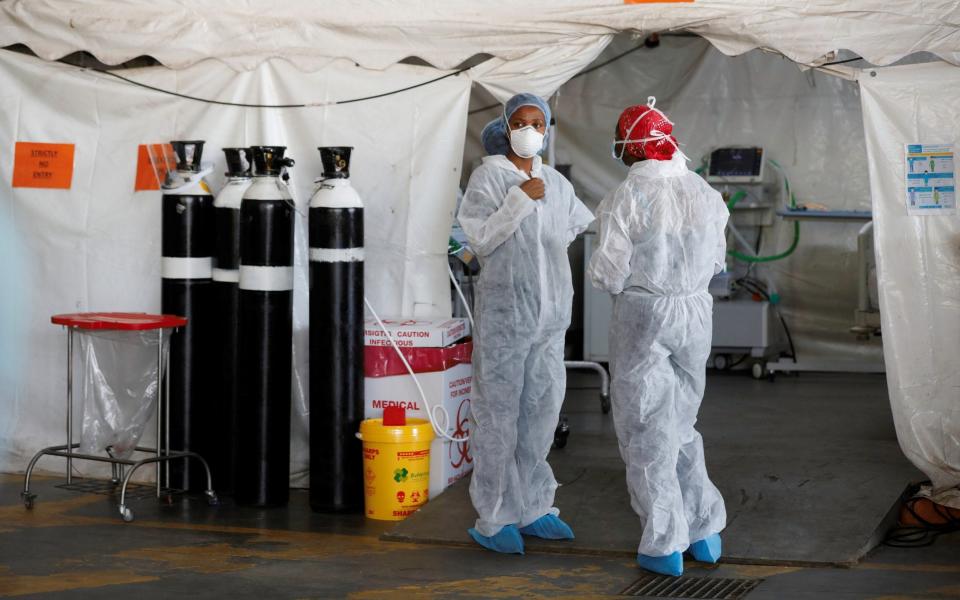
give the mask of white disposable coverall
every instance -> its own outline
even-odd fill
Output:
[[[559,514],[553,505],[556,482],[547,460],[565,391],[564,338],[571,317],[573,290],[567,247],[594,217],[576,196],[570,182],[535,156],[532,174],[545,182],[545,197],[535,201],[518,188],[529,177],[503,155],[488,156],[472,174],[457,217],[481,264],[477,293],[473,388],[471,406],[475,427],[471,435],[475,464],[470,488],[471,498],[479,517],[474,528],[483,536],[493,536],[506,524],[526,526],[547,513]]]
[[[610,329],[610,358],[614,419],[632,505],[645,524],[638,552],[648,556],[662,556],[685,551],[690,544],[725,528],[726,512],[722,496],[706,475],[702,438],[694,428],[705,385],[705,368],[712,344],[712,298],[707,291],[711,278],[724,267],[726,247],[724,228],[730,215],[719,193],[689,169],[677,154],[671,161],[646,160],[633,164],[625,181],[599,205],[600,241],[588,268],[593,285],[614,295],[614,309]]]

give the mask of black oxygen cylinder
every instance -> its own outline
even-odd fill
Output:
[[[364,295],[364,258],[363,203],[349,181],[349,161],[352,147],[323,147],[319,149],[324,169],[323,178],[310,203],[309,226],[310,240],[310,503],[314,511],[333,512],[358,510],[363,507],[364,489],[361,443],[356,437],[364,411],[364,358],[363,335]]]
[[[283,156],[285,146],[254,146],[253,151],[253,182],[244,194],[240,209],[239,346],[239,466],[235,496],[239,504],[258,506],[283,506],[289,501],[290,424],[292,383],[293,276],[295,211],[290,193],[280,178],[294,161]]]
[[[242,196],[251,184],[252,154],[250,148],[224,148],[227,168],[225,185],[214,199],[216,237],[213,261],[213,280],[215,311],[214,354],[219,363],[215,373],[215,409],[218,425],[214,433],[216,440],[216,453],[209,457],[211,468],[217,475],[217,491],[228,495],[234,493],[236,477],[242,476],[242,469],[237,460],[239,438],[238,381],[239,347],[238,343],[240,242],[240,212]]]
[[[215,446],[212,436],[213,418],[210,380],[216,366],[211,358],[212,312],[213,308],[212,263],[214,232],[213,198],[199,171],[204,141],[173,141],[172,145],[177,157],[177,170],[169,174],[164,185],[162,200],[162,224],[161,309],[163,313],[185,316],[189,324],[171,334],[168,371],[170,395],[167,428],[171,451],[195,451],[205,457],[210,457]],[[169,462],[169,487],[203,492],[208,489],[205,471],[197,460],[179,460]]]

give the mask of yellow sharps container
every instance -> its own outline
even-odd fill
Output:
[[[406,419],[406,425],[385,426],[382,419],[369,419],[362,421],[358,437],[362,440],[365,489],[365,512],[368,519],[399,521],[415,512],[428,501],[429,487],[430,445],[435,436],[432,427],[428,421],[420,419]]]

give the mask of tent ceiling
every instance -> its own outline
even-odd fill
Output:
[[[482,52],[508,61],[525,56],[537,50],[558,45],[590,46],[588,41],[622,31],[687,31],[703,36],[725,54],[736,55],[758,47],[774,50],[801,64],[813,64],[832,51],[849,49],[876,65],[887,65],[915,52],[928,51],[954,64],[960,64],[960,4],[953,0],[862,0],[843,2],[832,0],[698,0],[665,2],[645,0],[529,0],[523,4],[504,0],[427,0],[396,2],[389,0],[288,0],[281,2],[198,0],[161,0],[118,2],[107,0],[0,0],[0,44],[25,44],[41,57],[52,60],[83,49],[111,66],[144,55],[152,56],[168,67],[181,68],[208,58],[220,59],[237,70],[250,70],[269,58],[285,58],[304,71],[318,70],[335,58],[347,58],[367,68],[383,69],[409,56],[417,56],[440,68],[451,68]]]

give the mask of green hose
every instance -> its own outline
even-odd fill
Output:
[[[462,250],[463,246],[457,241],[453,237],[449,237],[448,244],[448,255],[455,255]]]
[[[761,263],[778,261],[790,256],[798,247],[800,239],[800,225],[798,221],[794,221],[794,238],[792,243],[788,249],[782,253],[770,256],[752,256],[741,253],[735,250],[728,250],[728,255],[744,262],[755,263]],[[733,194],[727,204],[728,210],[732,211],[736,204],[748,195],[745,191],[739,190]],[[787,192],[790,196],[791,208],[796,208],[796,202],[795,197],[790,188],[788,180],[784,174],[784,180]],[[775,162],[774,164],[779,167]]]
[[[792,243],[788,249],[782,253],[770,256],[752,256],[746,255],[734,250],[729,250],[728,254],[737,259],[746,262],[759,263],[772,262],[784,259],[792,254],[798,246],[800,238],[800,222],[794,221],[794,238]]]
[[[732,211],[736,204],[745,197],[748,195],[744,190],[739,190],[733,194],[727,204],[728,210]]]

